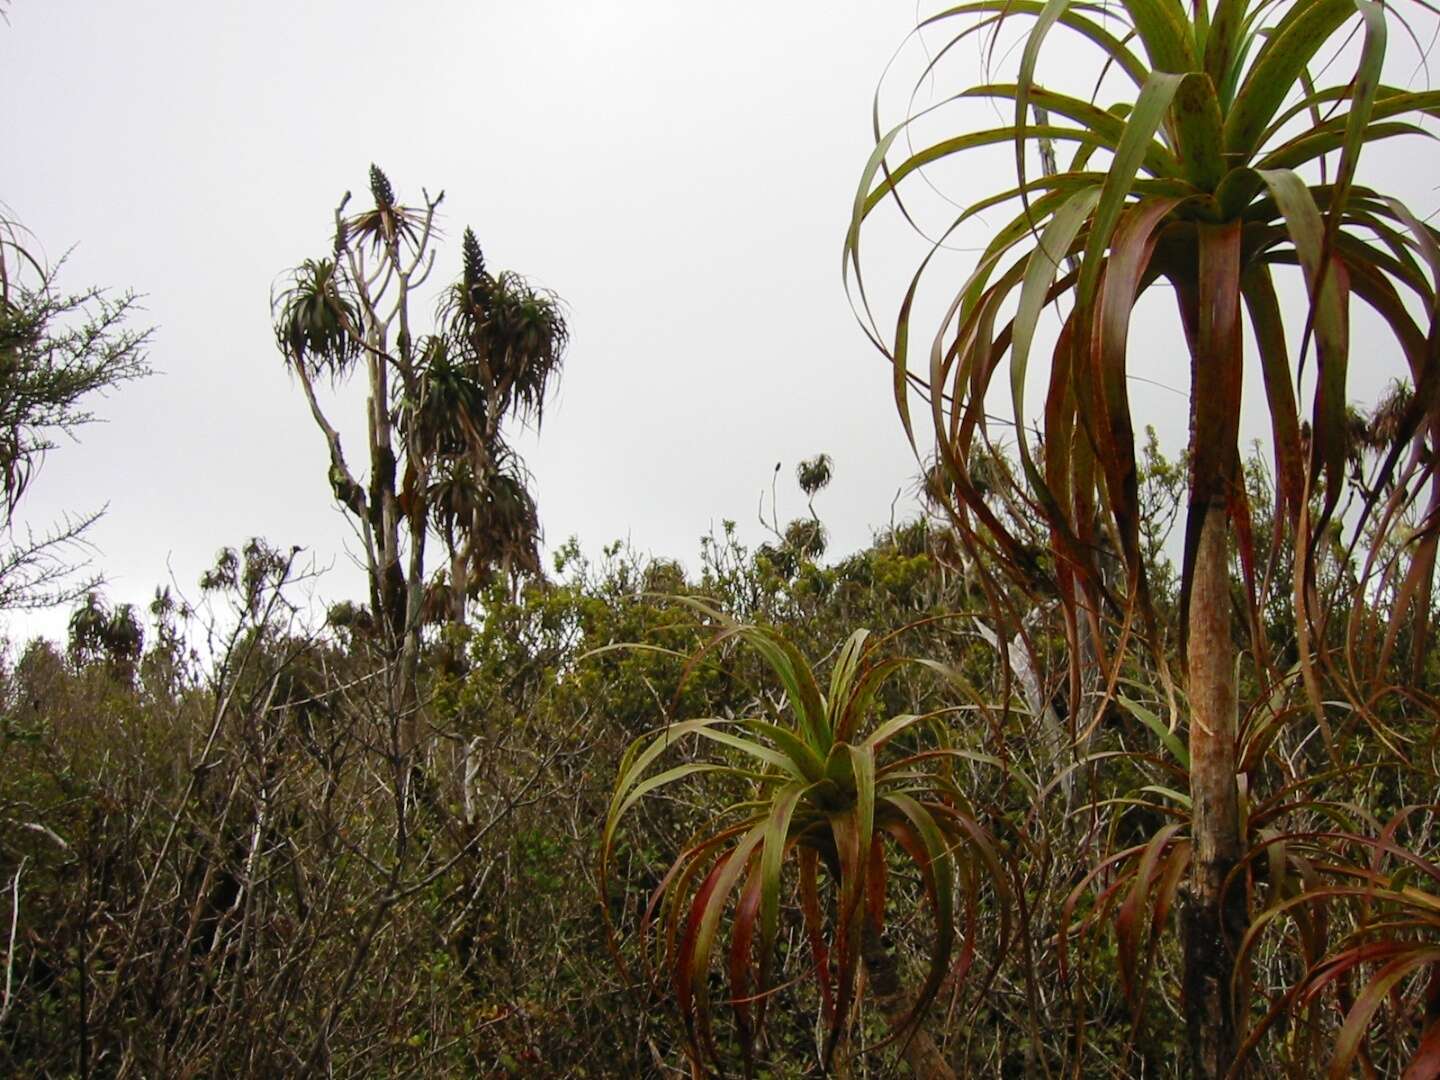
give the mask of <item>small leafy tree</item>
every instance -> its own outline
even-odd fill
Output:
[[[72,433],[95,418],[89,407],[95,396],[148,372],[143,352],[151,331],[127,327],[138,303],[132,293],[114,296],[94,286],[74,294],[61,291],[57,279],[64,260],[50,267],[35,255],[22,227],[0,214],[0,531],[10,533],[15,508],[59,435]],[[43,536],[0,544],[0,609],[50,606],[82,597],[97,582],[73,580],[71,555],[99,514],[90,513],[67,519]]]

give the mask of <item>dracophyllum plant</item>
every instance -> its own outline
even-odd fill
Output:
[[[1168,685],[1167,640],[1180,638],[1186,708],[1173,704],[1171,726],[1189,733],[1192,859],[1185,911],[1187,1015],[1194,1075],[1222,1076],[1238,1049],[1231,971],[1248,918],[1244,890],[1223,885],[1243,855],[1237,780],[1237,624],[1263,681],[1287,677],[1266,653],[1256,597],[1256,548],[1238,451],[1245,384],[1259,385],[1270,422],[1279,504],[1271,551],[1293,542],[1298,669],[1318,724],[1325,730],[1323,680],[1339,687],[1349,714],[1381,726],[1373,705],[1402,621],[1424,642],[1440,523],[1440,482],[1434,471],[1440,419],[1439,237],[1424,215],[1368,181],[1360,160],[1376,142],[1408,138],[1414,155],[1429,155],[1422,123],[1440,110],[1440,93],[1387,84],[1385,60],[1391,36],[1427,37],[1406,18],[1435,18],[1429,4],[1344,0],[1117,0],[981,0],[948,8],[923,24],[933,57],[920,82],[938,81],[966,41],[995,62],[1001,33],[1023,24],[1014,76],[958,89],[887,130],[877,124],[877,145],[863,172],[845,245],[846,274],[867,331],[893,364],[896,407],[918,450],[911,390],[926,399],[953,520],[963,537],[1007,569],[1024,592],[1059,595],[1067,615],[1071,710],[1088,732],[1111,702],[1127,651],[1141,639]],[[1333,610],[1318,596],[1316,566],[1345,487],[1353,307],[1372,309],[1383,334],[1365,352],[1395,356],[1413,387],[1373,491],[1346,526],[1379,546],[1399,507],[1424,506],[1400,562],[1373,569],[1402,581],[1388,612],[1355,602],[1341,664],[1325,628]],[[1189,363],[1190,465],[1179,610],[1174,627],[1162,626],[1145,574],[1130,385],[1156,348],[1129,349],[1136,307],[1152,290],[1174,306]],[[909,283],[891,331],[874,316],[861,272],[861,236],[874,211],[892,200],[910,217],[911,193],[942,161],[969,163],[983,147],[1014,147],[1014,175],[995,190],[967,192]],[[989,451],[992,399],[1007,399],[1025,497],[1050,526],[1052,549],[1038,553],[1013,536],[969,470],[977,454]],[[923,339],[911,323],[918,291],[944,265],[934,257],[966,223],[1004,210],[969,273],[944,284],[945,315]],[[1045,313],[1058,317],[1043,410],[1026,411],[1027,378]],[[949,104],[985,101],[999,122],[931,137]],[[1307,299],[1287,312],[1276,279],[1294,274]],[[1094,656],[1104,692],[1087,695],[1083,657]],[[1232,551],[1238,554],[1242,618],[1233,618]],[[1084,75],[1092,98],[1051,88]],[[1053,45],[1062,36],[1078,48],[1062,55]],[[1124,573],[1104,573],[1113,551]],[[1038,423],[1044,453],[1026,431]]]
[[[633,742],[620,764],[604,832],[600,877],[606,881],[624,818],[638,803],[681,781],[701,780],[708,787],[742,784],[746,796],[708,821],[669,867],[647,910],[641,935],[654,934],[685,1030],[690,1055],[698,1067],[718,1060],[709,979],[727,922],[729,996],[745,1071],[752,1074],[768,1002],[775,991],[782,907],[794,903],[803,919],[822,1012],[822,1060],[828,1065],[856,1006],[859,972],[868,969],[871,991],[906,1059],[919,1075],[951,1075],[924,1020],[949,973],[969,971],[982,930],[982,909],[991,901],[999,959],[1008,941],[1009,884],[1005,864],[953,773],[957,759],[1000,763],[948,744],[941,712],[884,715],[878,705],[887,683],[903,669],[919,665],[960,686],[959,673],[935,661],[889,657],[865,629],[855,632],[837,652],[827,684],[782,633],[730,622],[709,608],[701,609],[725,626],[702,654],[732,642],[757,654],[783,689],[784,715],[683,719]],[[884,946],[887,886],[902,863],[915,875],[934,930],[919,987],[911,995],[899,990],[895,959]],[[684,751],[682,762],[661,768],[664,757]]]

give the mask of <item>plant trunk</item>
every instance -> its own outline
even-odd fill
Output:
[[[897,960],[867,919],[862,934],[862,955],[873,1000],[892,1027],[896,1027],[910,1015],[911,1002],[900,986]],[[900,1055],[916,1080],[955,1080],[955,1073],[923,1021],[898,1041]]]
[[[464,626],[466,622],[466,608],[467,604],[469,555],[469,542],[457,550],[452,548],[450,572],[451,576],[450,617],[453,624],[457,626]]]
[[[1188,897],[1184,919],[1184,992],[1191,1074],[1198,1080],[1224,1077],[1236,1055],[1237,1034],[1231,986],[1234,961],[1247,921],[1245,891],[1239,883],[1221,895],[1226,876],[1242,857],[1235,755],[1236,681],[1236,652],[1232,637],[1227,515],[1223,506],[1211,506],[1202,525],[1189,604],[1187,661],[1190,704],[1190,740],[1193,849]]]

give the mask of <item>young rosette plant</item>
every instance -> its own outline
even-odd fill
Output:
[[[925,667],[958,685],[959,674],[935,661],[883,656],[884,639],[859,629],[839,649],[824,690],[813,667],[777,630],[726,621],[723,630],[699,652],[690,665],[729,641],[753,651],[783,688],[784,717],[705,717],[678,721],[634,741],[621,760],[603,836],[600,871],[604,882],[623,818],[643,799],[683,779],[704,776],[745,787],[745,796],[710,819],[682,850],[653,893],[640,928],[642,940],[652,933],[683,1022],[688,1051],[697,1070],[719,1063],[709,979],[728,914],[728,992],[745,1073],[753,1076],[768,1001],[776,990],[776,964],[782,905],[797,904],[809,943],[809,968],[817,982],[824,1035],[819,1053],[827,1069],[858,1004],[861,970],[867,970],[872,995],[912,1071],[925,1076],[953,1075],[923,1023],[949,975],[959,983],[973,966],[986,887],[996,903],[997,963],[1009,938],[1007,872],[994,843],[951,774],[957,758],[985,759],[947,744],[940,711],[881,716],[878,703],[888,682],[905,667]],[[899,987],[897,965],[884,943],[887,885],[902,866],[918,883],[934,930],[918,991],[908,997]],[[658,769],[662,756],[688,746],[689,753],[680,764]],[[708,745],[715,757],[695,752]]]

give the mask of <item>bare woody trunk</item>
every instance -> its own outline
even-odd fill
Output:
[[[862,939],[862,954],[872,999],[892,1027],[904,1021],[909,1014],[912,1004],[900,985],[897,959],[866,919]],[[916,1080],[955,1080],[955,1074],[928,1028],[923,1022],[898,1042],[900,1055]]]
[[[450,581],[451,585],[450,602],[450,619],[452,624],[458,627],[465,625],[469,583],[469,554],[463,545],[457,548],[452,546],[450,562]]]
[[[1190,741],[1193,850],[1188,899],[1184,914],[1184,987],[1191,1074],[1197,1080],[1223,1077],[1236,1056],[1237,1034],[1231,984],[1234,960],[1247,920],[1244,887],[1238,883],[1222,895],[1224,879],[1242,857],[1235,756],[1236,652],[1232,637],[1227,514],[1222,506],[1213,506],[1206,512],[1197,553],[1189,608],[1187,660],[1190,707]]]

